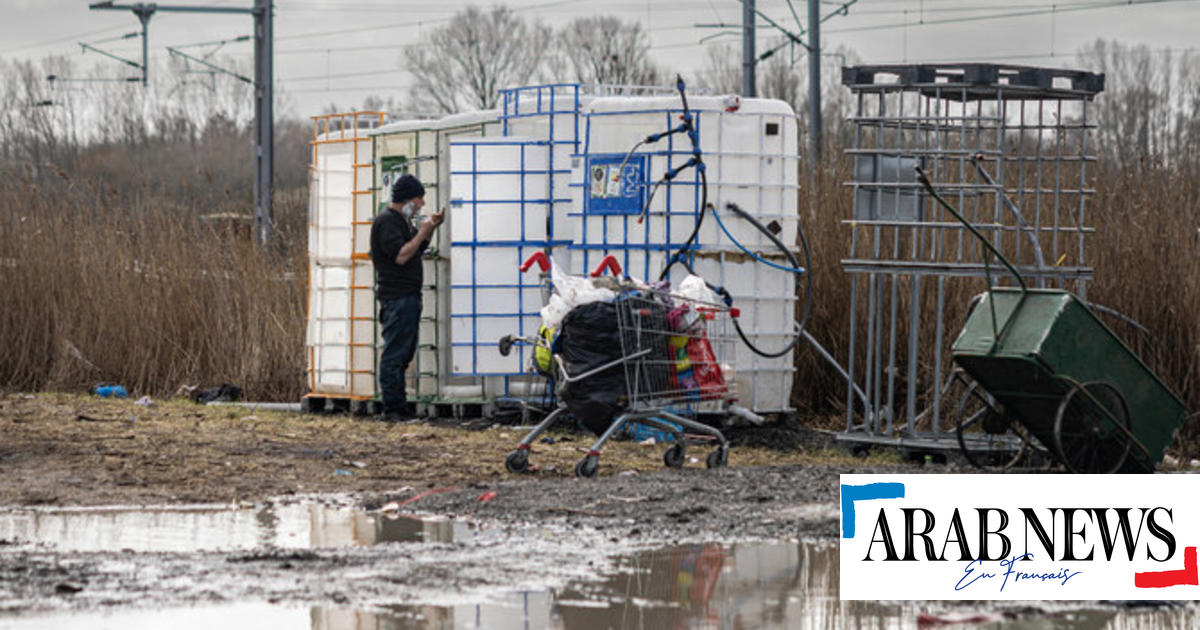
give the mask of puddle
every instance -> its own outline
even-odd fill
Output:
[[[835,543],[779,542],[735,545],[686,545],[625,556],[614,571],[593,581],[577,581],[560,588],[508,593],[479,604],[389,606],[367,610],[244,603],[221,606],[0,618],[0,627],[24,630],[51,628],[108,628],[130,630],[170,627],[174,630],[277,628],[284,630],[398,630],[421,628],[444,630],[473,628],[598,630],[607,628],[672,629],[737,628],[741,629],[798,628],[829,630],[845,628],[876,629],[925,628],[917,616],[929,610],[963,614],[998,610],[984,602],[976,608],[954,608],[947,604],[918,602],[895,604],[838,600],[838,551]],[[1200,627],[1200,609],[1193,607],[1147,609],[1085,608],[1033,603],[1041,612],[1026,612],[997,622],[962,624],[948,627],[1037,630],[1057,628],[1129,630]]]
[[[80,552],[117,550],[187,552],[222,550],[246,550],[268,546],[287,549],[306,549],[372,545],[385,542],[455,542],[477,537],[485,533],[466,521],[441,519],[417,519],[409,516],[387,515],[310,503],[247,508],[208,505],[186,506],[77,508],[25,508],[0,511],[0,540],[42,544],[58,550]]]

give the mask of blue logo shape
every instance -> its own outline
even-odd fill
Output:
[[[893,482],[888,483],[874,483],[863,485],[841,485],[841,501],[843,538],[853,538],[855,534],[855,509],[854,505],[856,501],[879,499],[904,498],[905,494],[905,483]]]

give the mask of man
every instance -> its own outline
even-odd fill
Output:
[[[444,211],[425,216],[418,227],[414,227],[413,219],[424,206],[425,189],[416,177],[406,174],[397,179],[391,189],[391,205],[373,220],[370,237],[370,252],[376,275],[376,296],[380,304],[379,322],[382,327],[383,348],[378,367],[379,386],[382,396],[384,421],[397,422],[409,419],[413,413],[406,400],[405,373],[415,353],[418,337],[423,275],[421,254],[428,247],[433,231],[444,221]]]

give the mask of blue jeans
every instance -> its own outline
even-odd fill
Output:
[[[419,294],[380,301],[379,321],[382,327],[383,348],[380,358],[378,370],[378,378],[383,404],[384,413],[407,413],[407,403],[405,387],[405,372],[412,360],[417,346],[419,321],[422,301]]]

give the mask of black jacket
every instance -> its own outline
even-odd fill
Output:
[[[418,230],[398,211],[388,208],[376,216],[372,225],[370,237],[370,253],[375,271],[377,300],[386,300],[420,293],[423,276],[421,253],[425,251],[429,244],[428,240],[423,241],[416,254],[402,265],[397,265],[395,260],[402,246],[417,236]]]

